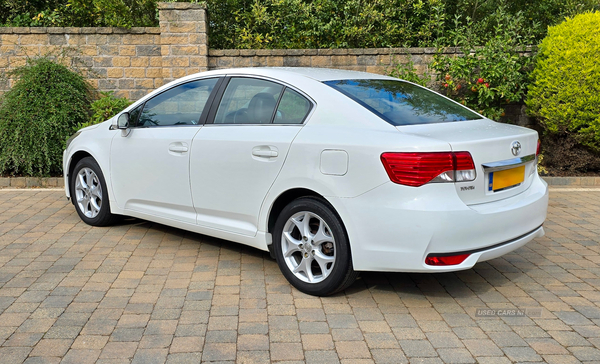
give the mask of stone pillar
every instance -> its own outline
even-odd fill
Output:
[[[206,7],[202,4],[175,2],[177,3],[158,3],[160,30],[163,82],[167,83],[175,79],[191,74],[208,70],[208,47]]]

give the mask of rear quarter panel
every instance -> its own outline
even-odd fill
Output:
[[[380,159],[381,153],[399,151],[447,151],[451,149],[448,143],[428,138],[404,134],[366,109],[342,94],[323,84],[313,85],[312,94],[317,104],[314,112],[293,141],[282,169],[266,197],[262,207],[259,222],[259,230],[267,231],[268,214],[276,198],[286,191],[295,188],[303,188],[311,190],[325,197],[338,210],[337,206],[339,199],[356,197],[389,181],[387,174]],[[347,172],[343,175],[324,174],[320,167],[321,155],[324,150],[346,151],[348,158]]]

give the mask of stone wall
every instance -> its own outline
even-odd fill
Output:
[[[358,70],[383,74],[394,64],[412,61],[419,72],[425,72],[435,50],[431,48],[335,49],[249,50],[208,50],[206,11],[203,5],[187,3],[159,3],[159,27],[149,28],[45,28],[41,27],[23,28],[0,27],[0,73],[4,73],[25,63],[27,57],[64,53],[66,61],[90,70],[87,76],[94,87],[102,91],[115,91],[117,95],[136,100],[158,87],[176,78],[210,69],[218,69],[234,67],[281,66],[331,67]],[[0,76],[0,94],[10,89],[13,80]],[[449,49],[448,53],[454,53],[455,49]]]
[[[108,28],[48,28],[45,33],[25,33],[29,31],[43,30],[43,28],[0,28],[2,44],[0,48],[0,58],[9,69],[23,65],[28,57],[49,54],[56,55],[64,51],[67,60],[78,66],[83,66],[91,68],[90,81],[94,86],[103,91],[113,90],[128,98],[138,98],[146,94],[147,90],[161,85],[162,73],[162,61],[160,45],[160,33],[158,28],[134,28],[130,29]],[[11,85],[4,83],[4,91]]]
[[[270,50],[266,49],[256,50],[209,50],[209,69],[218,69],[236,67],[315,67],[338,68],[384,74],[393,64],[413,62],[418,73],[422,74],[427,70],[427,66],[431,61],[435,52],[435,48],[373,48],[371,49],[290,49],[284,50],[280,49]],[[449,48],[445,51],[451,55],[457,51],[453,48]]]
[[[206,70],[208,62],[207,58],[206,11],[201,5],[188,3],[161,3],[159,7],[160,27],[152,28],[133,28],[129,29],[117,28],[20,28],[0,27],[0,72],[4,72],[24,64],[27,58],[43,55],[55,55],[63,53],[66,61],[91,70],[88,76],[94,86],[103,91],[115,91],[119,95],[135,100],[168,81],[190,74]],[[4,76],[0,81],[0,93],[7,91],[14,81]]]
[[[115,91],[117,95],[137,100],[156,88],[172,80],[191,74],[207,70],[240,67],[316,67],[339,68],[384,74],[395,64],[413,62],[419,74],[426,72],[435,52],[435,48],[385,48],[363,49],[311,49],[209,50],[206,10],[203,5],[188,3],[159,3],[159,27],[151,28],[0,28],[0,73],[24,64],[27,58],[67,50],[69,62],[78,61],[92,71],[88,77],[93,85],[101,91]],[[510,110],[511,119],[526,125],[529,121],[518,104]],[[13,81],[0,76],[0,94],[8,90]],[[452,47],[445,50],[446,54],[457,54],[458,50]]]

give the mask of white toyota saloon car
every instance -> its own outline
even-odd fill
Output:
[[[312,295],[329,295],[349,286],[360,271],[441,272],[469,269],[479,262],[499,257],[543,235],[548,202],[548,186],[538,175],[536,165],[539,148],[538,133],[526,128],[495,122],[441,95],[414,84],[391,77],[360,72],[310,68],[248,68],[204,72],[181,78],[157,89],[106,122],[82,129],[70,138],[64,153],[65,188],[83,222],[96,226],[109,225],[117,215],[127,215],[247,245],[272,253],[287,280],[299,290]]]

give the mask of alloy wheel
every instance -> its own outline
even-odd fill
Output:
[[[327,223],[319,216],[311,212],[305,211],[301,211],[290,217],[285,224],[282,232],[281,243],[283,256],[287,266],[292,273],[299,279],[304,282],[311,283],[319,283],[326,279],[332,271],[336,261],[335,242],[334,237]]]
[[[90,168],[84,167],[78,171],[75,181],[75,196],[78,207],[85,216],[89,218],[94,218],[99,214],[102,207],[102,188],[97,174]]]

